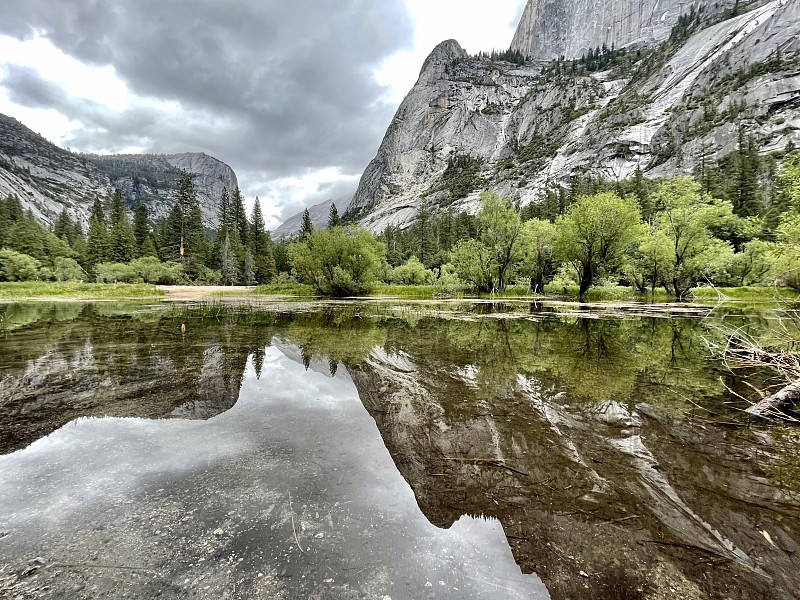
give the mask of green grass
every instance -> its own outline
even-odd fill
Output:
[[[438,297],[443,293],[442,289],[432,285],[410,285],[388,284],[379,284],[375,289],[371,295],[376,296],[387,296],[414,299],[432,299]]]
[[[695,288],[691,291],[695,298],[703,300],[717,300],[721,298],[725,300],[771,301],[776,300],[796,300],[800,297],[800,293],[789,288],[781,288],[757,286],[747,286],[745,287],[701,287]]]
[[[55,282],[29,281],[27,282],[0,282],[0,298],[10,299],[33,298],[60,298],[93,299],[139,298],[158,297],[164,295],[155,285],[141,284],[98,284],[74,282]]]
[[[317,297],[318,295],[314,287],[310,285],[302,284],[264,284],[256,287],[253,291],[253,295],[284,295],[308,297]]]

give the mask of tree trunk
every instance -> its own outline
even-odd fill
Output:
[[[585,294],[591,286],[593,282],[593,276],[591,264],[590,262],[584,265],[582,276],[580,277],[579,298],[582,300]]]
[[[746,409],[747,413],[764,418],[771,419],[781,418],[781,413],[800,402],[800,378],[783,388],[774,394],[765,398],[756,404]]]

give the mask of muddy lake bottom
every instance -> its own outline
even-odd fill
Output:
[[[0,598],[429,599],[797,599],[800,581],[800,435],[795,427],[749,422],[742,413],[753,387],[770,385],[768,374],[729,372],[712,354],[732,330],[762,339],[793,325],[796,312],[786,307],[490,302],[280,302],[268,303],[29,303],[0,305]]]

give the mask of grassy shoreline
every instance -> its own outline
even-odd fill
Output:
[[[142,284],[108,284],[69,282],[52,282],[31,281],[27,282],[0,282],[0,300],[45,299],[100,299],[160,298],[164,293],[154,285]]]
[[[66,282],[0,282],[0,300],[11,301],[30,299],[63,299],[90,300],[160,298],[164,297],[164,291],[154,285],[142,284],[109,284]],[[562,299],[578,301],[578,287],[560,288],[546,286],[543,294],[534,294],[525,286],[509,286],[504,292],[493,294],[475,294],[465,290],[446,290],[438,286],[424,285],[397,285],[381,284],[371,293],[370,298],[393,298],[415,300],[454,299],[523,300]],[[693,301],[700,303],[726,301],[767,302],[800,300],[800,294],[787,288],[749,287],[723,288],[702,287],[693,289]],[[632,288],[616,286],[591,288],[583,300],[590,302],[668,302],[672,300],[663,290],[657,291],[654,298],[635,292]],[[317,298],[318,294],[312,286],[300,284],[260,285],[247,295],[255,298],[274,296],[306,298]],[[220,298],[227,296],[225,288],[219,287],[210,292],[209,298]]]

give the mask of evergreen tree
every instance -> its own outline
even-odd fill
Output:
[[[192,181],[192,174],[184,172],[180,176],[178,184],[178,204],[180,208],[181,226],[181,243],[179,247],[180,259],[188,276],[192,278],[196,278],[204,266],[205,258],[207,251],[204,239],[204,229],[202,219],[202,213]]]
[[[99,197],[96,197],[93,203],[92,208],[90,214],[90,220],[97,220],[101,222],[105,225],[107,225],[103,205]]]
[[[138,256],[145,256],[143,249],[147,239],[150,237],[150,227],[147,208],[141,200],[138,204],[134,213],[134,220],[133,229],[136,248]]]
[[[112,198],[111,209],[111,228],[109,236],[108,259],[114,262],[128,262],[134,258],[136,246],[134,234],[130,224],[122,197],[120,191],[116,190]]]
[[[242,244],[247,245],[249,231],[249,225],[244,207],[242,195],[238,187],[233,190],[230,199],[231,221],[228,228],[233,230],[234,224],[238,231],[238,235]]]
[[[269,233],[266,229],[259,199],[256,196],[252,217],[251,228],[249,237],[250,247],[254,261],[254,272],[256,281],[260,283],[267,283],[275,276],[275,260],[273,254],[273,245]]]
[[[160,225],[159,230],[159,244],[162,260],[178,262],[182,260],[183,234],[183,214],[180,204],[176,203],[173,207],[168,216]]]
[[[308,208],[305,208],[302,216],[302,220],[300,234],[300,239],[304,239],[311,234],[314,228],[310,215]]]
[[[737,191],[734,209],[737,215],[744,217],[758,214],[761,206],[758,173],[760,163],[755,142],[753,138],[745,135],[744,128],[740,126],[737,147]]]
[[[226,233],[221,246],[221,255],[220,257],[222,280],[223,285],[234,285],[238,280],[238,260],[232,249],[230,241],[230,233]]]
[[[104,219],[99,218],[93,209],[86,244],[84,259],[84,268],[88,271],[92,271],[95,265],[107,261],[109,252],[109,234]],[[101,209],[100,214],[103,214]]]
[[[256,282],[255,270],[254,272],[255,263],[252,251],[250,248],[247,248],[245,256],[244,265],[243,277],[246,285],[252,285]]]
[[[110,214],[110,225],[112,228],[124,218],[127,216],[126,209],[120,190],[116,189],[112,196]]]
[[[75,234],[72,225],[72,221],[64,207],[55,222],[53,228],[53,233],[58,237],[66,241],[71,244],[75,242],[70,242],[70,237]]]
[[[341,220],[335,203],[332,203],[330,209],[328,223],[328,228],[332,228],[341,225]]]
[[[224,188],[221,195],[218,211],[219,231],[228,230],[232,227],[232,215],[229,194],[227,188]]]

